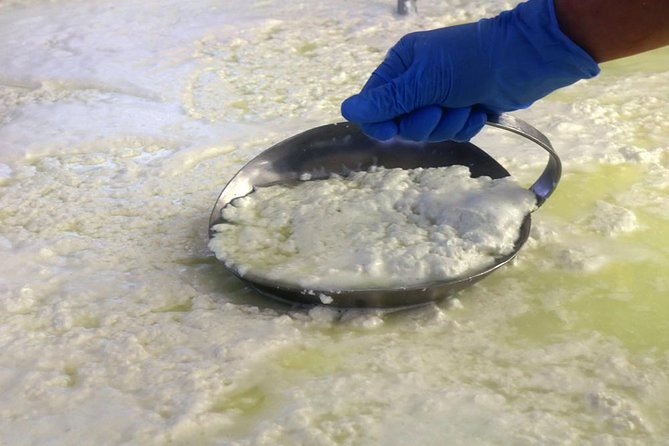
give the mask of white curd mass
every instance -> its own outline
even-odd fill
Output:
[[[326,305],[307,310],[281,305],[257,294],[224,268],[208,248],[208,217],[222,187],[246,163],[267,147],[305,130],[340,120],[340,101],[359,90],[391,45],[408,32],[473,21],[514,5],[515,1],[477,0],[418,0],[418,14],[397,17],[395,0],[300,1],[296,0],[1,0],[0,9],[0,445],[396,446],[491,445],[665,445],[669,436],[669,169],[669,48],[604,64],[601,76],[559,91],[515,114],[547,135],[563,160],[563,175],[558,189],[533,217],[531,234],[516,261],[449,300],[407,311],[338,310]],[[522,184],[532,184],[546,164],[544,151],[519,145],[517,137],[488,128],[474,139]],[[315,294],[325,305],[332,299],[327,292]]]
[[[534,194],[518,185],[510,178],[471,177],[467,166],[452,166],[439,168],[397,169],[375,169],[369,172],[356,172],[347,177],[334,175],[327,179],[257,188],[253,193],[235,200],[221,211],[224,222],[213,227],[216,233],[208,245],[219,258],[244,275],[248,270],[263,278],[304,287],[328,290],[403,287],[462,277],[481,271],[494,263],[495,259],[513,252],[524,218],[537,206]]]

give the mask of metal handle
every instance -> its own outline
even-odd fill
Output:
[[[552,193],[555,189],[560,179],[562,170],[561,162],[558,156],[547,137],[535,128],[524,121],[506,114],[489,116],[486,124],[495,127],[510,131],[519,135],[535,143],[548,152],[549,156],[548,162],[543,172],[530,188],[537,197],[537,206],[541,206]]]

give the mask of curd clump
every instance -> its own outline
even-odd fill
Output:
[[[356,172],[346,177],[334,175],[327,179],[257,188],[253,193],[235,200],[221,211],[224,222],[213,227],[215,234],[208,245],[219,259],[242,274],[251,271],[262,277],[314,289],[356,289],[376,287],[400,287],[465,276],[488,266],[497,258],[513,251],[523,220],[536,206],[535,194],[517,185],[511,178],[471,177],[468,168],[463,165],[437,168],[397,169],[378,168],[367,172]]]

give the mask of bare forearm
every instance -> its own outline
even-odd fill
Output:
[[[563,32],[584,49],[599,63],[643,52],[669,44],[669,0],[554,0],[558,21]]]

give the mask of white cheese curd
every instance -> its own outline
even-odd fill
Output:
[[[334,175],[327,179],[257,188],[253,193],[235,200],[221,211],[225,222],[214,226],[216,233],[208,245],[218,257],[243,275],[248,271],[268,279],[297,284],[303,288],[340,289],[411,286],[432,281],[453,279],[477,272],[492,264],[495,259],[513,251],[523,220],[537,205],[534,194],[518,185],[510,178],[471,177],[467,166],[452,166],[439,168],[395,169],[377,169],[367,172],[356,172],[347,177]]]

